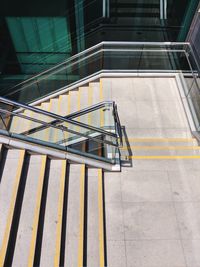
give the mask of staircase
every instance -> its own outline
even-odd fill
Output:
[[[179,247],[185,241],[179,236],[184,222],[187,226],[188,213],[180,222],[175,218],[177,201],[182,205],[186,205],[191,193],[194,189],[193,180],[199,186],[199,170],[200,148],[195,138],[193,138],[184,111],[176,83],[173,78],[104,78],[97,82],[79,88],[37,105],[37,108],[56,113],[62,116],[66,116],[89,105],[112,99],[119,103],[119,109],[122,122],[126,126],[123,137],[123,146],[120,151],[123,168],[122,172],[110,172],[99,166],[76,161],[57,154],[51,154],[47,148],[48,153],[40,153],[32,148],[23,149],[2,141],[0,149],[0,267],[72,266],[119,267],[131,266],[133,262],[141,263],[145,266],[151,266],[153,257],[156,266],[187,266],[179,254],[184,253]],[[19,117],[15,117],[10,122],[11,129],[18,134],[25,132],[30,133],[38,124],[32,123],[27,124]],[[105,119],[101,125],[101,112],[76,117],[77,121],[91,125],[96,121],[96,126],[105,125]],[[51,129],[44,128],[44,136],[49,136],[51,141],[55,136]],[[82,150],[91,149],[82,140],[75,149],[81,144]],[[18,110],[22,115],[27,116],[30,111]],[[38,131],[32,133],[32,138],[37,139]],[[174,248],[179,256],[175,259],[170,255],[174,255]],[[102,150],[97,149],[95,153],[101,156]],[[188,206],[189,212],[194,212],[192,207]],[[112,151],[107,150],[107,155]]]
[[[51,99],[36,106],[32,107],[1,98],[1,110],[3,118],[1,132],[10,137],[11,141],[7,138],[5,143],[10,146],[18,147],[19,148],[23,147],[37,153],[47,154],[51,156],[70,159],[76,162],[82,163],[86,163],[95,167],[109,168],[114,170],[111,165],[115,165],[119,167],[118,136],[119,122],[115,103],[110,101],[103,101],[105,95],[100,81],[91,83],[87,86],[81,87],[75,90],[68,91],[67,93]],[[98,161],[104,162],[108,166],[99,164]],[[3,128],[6,124],[6,129]]]
[[[105,266],[105,232],[103,172],[102,168],[94,168],[85,164],[79,164],[74,160],[68,160],[47,154],[41,154],[30,149],[19,149],[4,141],[0,146],[0,219],[0,267],[13,266],[93,266]],[[87,86],[76,89],[37,105],[37,108],[63,116],[68,115],[104,100],[106,95],[100,82],[91,83]],[[31,132],[39,124],[14,115],[9,121],[11,132],[18,134]],[[98,127],[102,118],[97,111],[75,119],[78,121]],[[31,137],[41,139],[48,136],[52,139],[58,137],[52,129],[44,128],[43,133],[35,131]],[[22,116],[28,116],[32,118],[50,122],[46,117],[28,110],[22,110],[17,111]],[[89,150],[94,144],[81,141],[81,146]],[[102,153],[102,149],[96,151],[98,155]],[[74,129],[80,131],[79,126],[74,126]],[[1,140],[5,140],[5,136],[1,136]],[[103,119],[104,127],[107,122]],[[74,146],[78,146],[75,142]]]
[[[104,261],[104,219],[103,206],[104,200],[102,183],[103,179],[103,173],[101,169],[93,169],[88,167],[83,164],[70,164],[67,160],[51,159],[44,155],[30,155],[26,151],[17,149],[8,149],[4,148],[1,152],[1,163],[0,204],[0,266],[91,266],[96,262],[97,267],[99,262]],[[87,250],[84,243],[87,242]]]

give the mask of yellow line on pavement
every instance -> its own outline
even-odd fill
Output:
[[[38,226],[39,220],[39,216],[41,203],[43,186],[44,182],[45,170],[46,166],[47,156],[45,155],[42,156],[42,161],[41,165],[40,174],[38,180],[38,185],[37,189],[36,202],[34,214],[34,218],[32,228],[32,234],[30,246],[28,261],[28,267],[33,267],[34,260],[35,250],[37,235]]]
[[[79,215],[80,215],[79,228],[79,232],[78,249],[78,267],[83,267],[83,253],[84,231],[84,206],[85,188],[85,165],[82,165],[81,168],[80,185],[80,211]]]
[[[139,142],[189,142],[197,140],[194,138],[129,138],[128,136],[128,140],[128,141]],[[125,141],[127,140],[126,138],[125,138],[122,139]]]
[[[13,189],[12,196],[9,209],[6,225],[6,227],[2,243],[2,246],[0,250],[0,267],[3,267],[6,255],[9,238],[12,222],[17,195],[18,190],[21,176],[23,166],[25,155],[25,150],[22,150],[20,153],[18,166],[17,168],[16,177]]]
[[[99,267],[104,267],[105,260],[104,251],[104,221],[103,204],[103,178],[102,169],[98,169],[98,206],[99,230],[99,257],[100,263]]]
[[[62,231],[62,227],[63,209],[63,205],[65,186],[66,168],[66,160],[62,160],[62,165],[60,181],[59,199],[58,202],[58,214],[56,230],[56,245],[54,261],[54,267],[59,267],[60,259],[61,240]]]
[[[169,155],[165,156],[128,156],[128,158],[133,159],[200,159],[200,155],[198,156],[199,155],[195,156],[197,155],[187,156],[172,156]]]
[[[200,146],[132,146],[128,147],[122,147],[119,149],[124,150],[132,149],[137,150],[200,150]]]

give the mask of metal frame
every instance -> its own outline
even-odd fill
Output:
[[[92,106],[84,109],[79,112],[75,112],[67,116],[67,118],[42,110],[23,104],[0,97],[0,102],[8,105],[12,107],[19,107],[23,110],[27,109],[37,113],[45,115],[57,119],[49,123],[21,114],[18,112],[11,111],[6,109],[0,108],[0,112],[7,114],[10,116],[16,116],[31,121],[41,124],[42,126],[37,127],[33,130],[42,130],[51,127],[60,130],[64,132],[68,132],[76,135],[80,138],[84,138],[90,140],[103,144],[108,145],[115,147],[118,147],[118,138],[122,139],[120,128],[122,126],[116,124],[120,123],[118,118],[117,120],[118,115],[116,109],[116,104],[111,101],[106,101]],[[72,120],[72,118],[83,115],[98,109],[107,105],[111,105],[113,108],[113,113],[115,124],[116,129],[118,134],[109,132],[96,127],[91,126]],[[56,125],[56,124],[64,122],[87,129],[90,134],[82,133],[76,131],[62,125]],[[106,136],[108,136],[116,139],[116,143],[106,140]],[[91,131],[98,136],[104,136],[103,140],[91,135]],[[25,136],[30,134],[30,130],[19,134]],[[10,133],[9,128],[10,127],[5,127],[9,135]],[[2,115],[1,118],[5,126],[6,124]],[[71,119],[68,118],[71,117]]]
[[[82,127],[88,130],[94,131],[99,133],[102,134],[108,135],[112,137],[116,137],[116,135],[112,133],[105,131],[99,128],[97,128],[93,126],[87,125],[83,123],[76,121],[74,121],[68,118],[67,117],[71,115],[71,114],[65,117],[60,116],[56,114],[43,110],[24,104],[14,101],[6,99],[7,98],[0,97],[0,102],[16,107],[16,106],[23,109],[27,109],[36,113],[42,114],[46,116],[51,117],[59,121],[60,122],[65,122],[73,125]],[[73,117],[76,117],[82,115],[94,110],[98,109],[99,107],[103,107],[104,105],[103,103],[107,104],[109,103],[110,104],[114,102],[110,101],[106,101],[100,103],[84,109],[80,111],[82,113],[76,112],[75,111],[76,115],[73,113],[72,112]],[[16,115],[19,113],[13,113]]]
[[[189,45],[189,42],[123,42],[103,41],[98,44],[91,47],[71,57],[63,62],[62,62],[47,70],[43,71],[24,81],[18,84],[11,88],[16,88],[16,87],[24,84],[43,75],[56,69],[61,66],[66,64],[73,60],[78,58],[96,49],[105,45],[110,45],[115,46],[122,45],[133,46],[142,45],[147,46],[151,45],[158,46],[164,45],[162,46],[171,45]]]
[[[67,128],[68,127],[62,126],[64,125],[57,126],[50,123],[44,122],[40,120],[26,116],[21,114],[15,113],[11,111],[5,110],[0,108],[0,112],[14,116],[18,117],[31,121],[38,123],[43,125],[43,128],[39,130],[42,130],[51,127],[51,128],[55,128],[64,132],[64,131],[67,132],[77,135],[84,138],[92,140],[98,143],[101,143],[117,147],[119,146],[116,144],[105,140],[101,140],[97,138],[78,132],[75,131]],[[22,135],[27,135],[24,133],[19,133]],[[9,133],[10,133],[8,129],[5,130]],[[102,135],[100,132],[99,135]],[[4,122],[4,119],[3,120]],[[5,126],[5,123],[4,124]]]
[[[119,52],[119,51],[138,52],[142,51],[149,52],[147,51],[154,52],[183,52],[189,47],[191,51],[190,43],[184,42],[185,43],[177,42],[119,42],[102,42],[81,52],[71,57],[65,61],[26,80],[10,88],[9,89],[9,93],[4,92],[4,90],[0,93],[5,93],[5,95],[10,97],[14,94],[18,92],[26,89],[30,86],[34,85],[40,94],[36,98],[43,98],[53,92],[43,94],[40,87],[40,82],[46,79],[52,75],[57,74],[62,71],[71,66],[77,65],[77,69],[79,63],[93,57],[98,54],[103,52],[110,51],[110,52],[114,51]],[[66,83],[63,87],[55,89],[55,92],[59,92],[65,88],[77,83],[77,81],[70,83]],[[87,74],[83,77],[78,80],[83,80],[89,77],[93,77],[98,71],[91,74]],[[30,102],[35,102],[35,99],[31,99]],[[100,71],[103,69],[104,65],[102,65]],[[177,46],[183,47],[183,49],[178,48]],[[121,48],[117,48],[121,46],[125,46]],[[141,49],[137,47],[141,45]],[[192,57],[194,55],[191,50]],[[152,49],[148,48],[152,46]],[[111,46],[111,48],[108,47]]]

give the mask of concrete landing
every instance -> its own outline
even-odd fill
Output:
[[[190,159],[189,155],[198,155],[198,144],[192,137],[187,118],[181,100],[175,78],[151,77],[137,78],[103,79],[102,82],[111,96],[117,103],[121,124],[125,126],[125,131],[128,139],[124,146],[128,145],[132,155],[143,156],[139,158],[130,157],[131,167],[123,167],[121,173],[106,173],[104,178],[105,186],[106,232],[107,242],[107,266],[112,267],[200,267],[200,218],[199,214],[200,204],[200,160],[199,156]],[[181,158],[173,158],[173,156],[178,154]],[[163,158],[164,154],[168,158]]]

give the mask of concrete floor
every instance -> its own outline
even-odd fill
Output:
[[[181,158],[177,159],[148,159],[132,160],[132,167],[123,167],[121,173],[105,173],[105,193],[107,252],[107,266],[112,267],[200,267],[200,163],[200,159]],[[192,139],[189,126],[174,78],[128,78],[118,79],[103,79],[104,94],[117,102],[120,119],[125,128],[130,144],[136,146],[146,146],[147,142],[135,143],[130,138],[153,138],[148,142],[148,146],[197,146],[197,142]],[[163,144],[159,138],[185,138],[178,142],[166,141]],[[147,150],[143,155],[151,155],[151,150]],[[182,155],[186,156],[190,153],[186,150]],[[157,150],[159,156],[165,152]],[[138,152],[131,150],[133,154]]]

